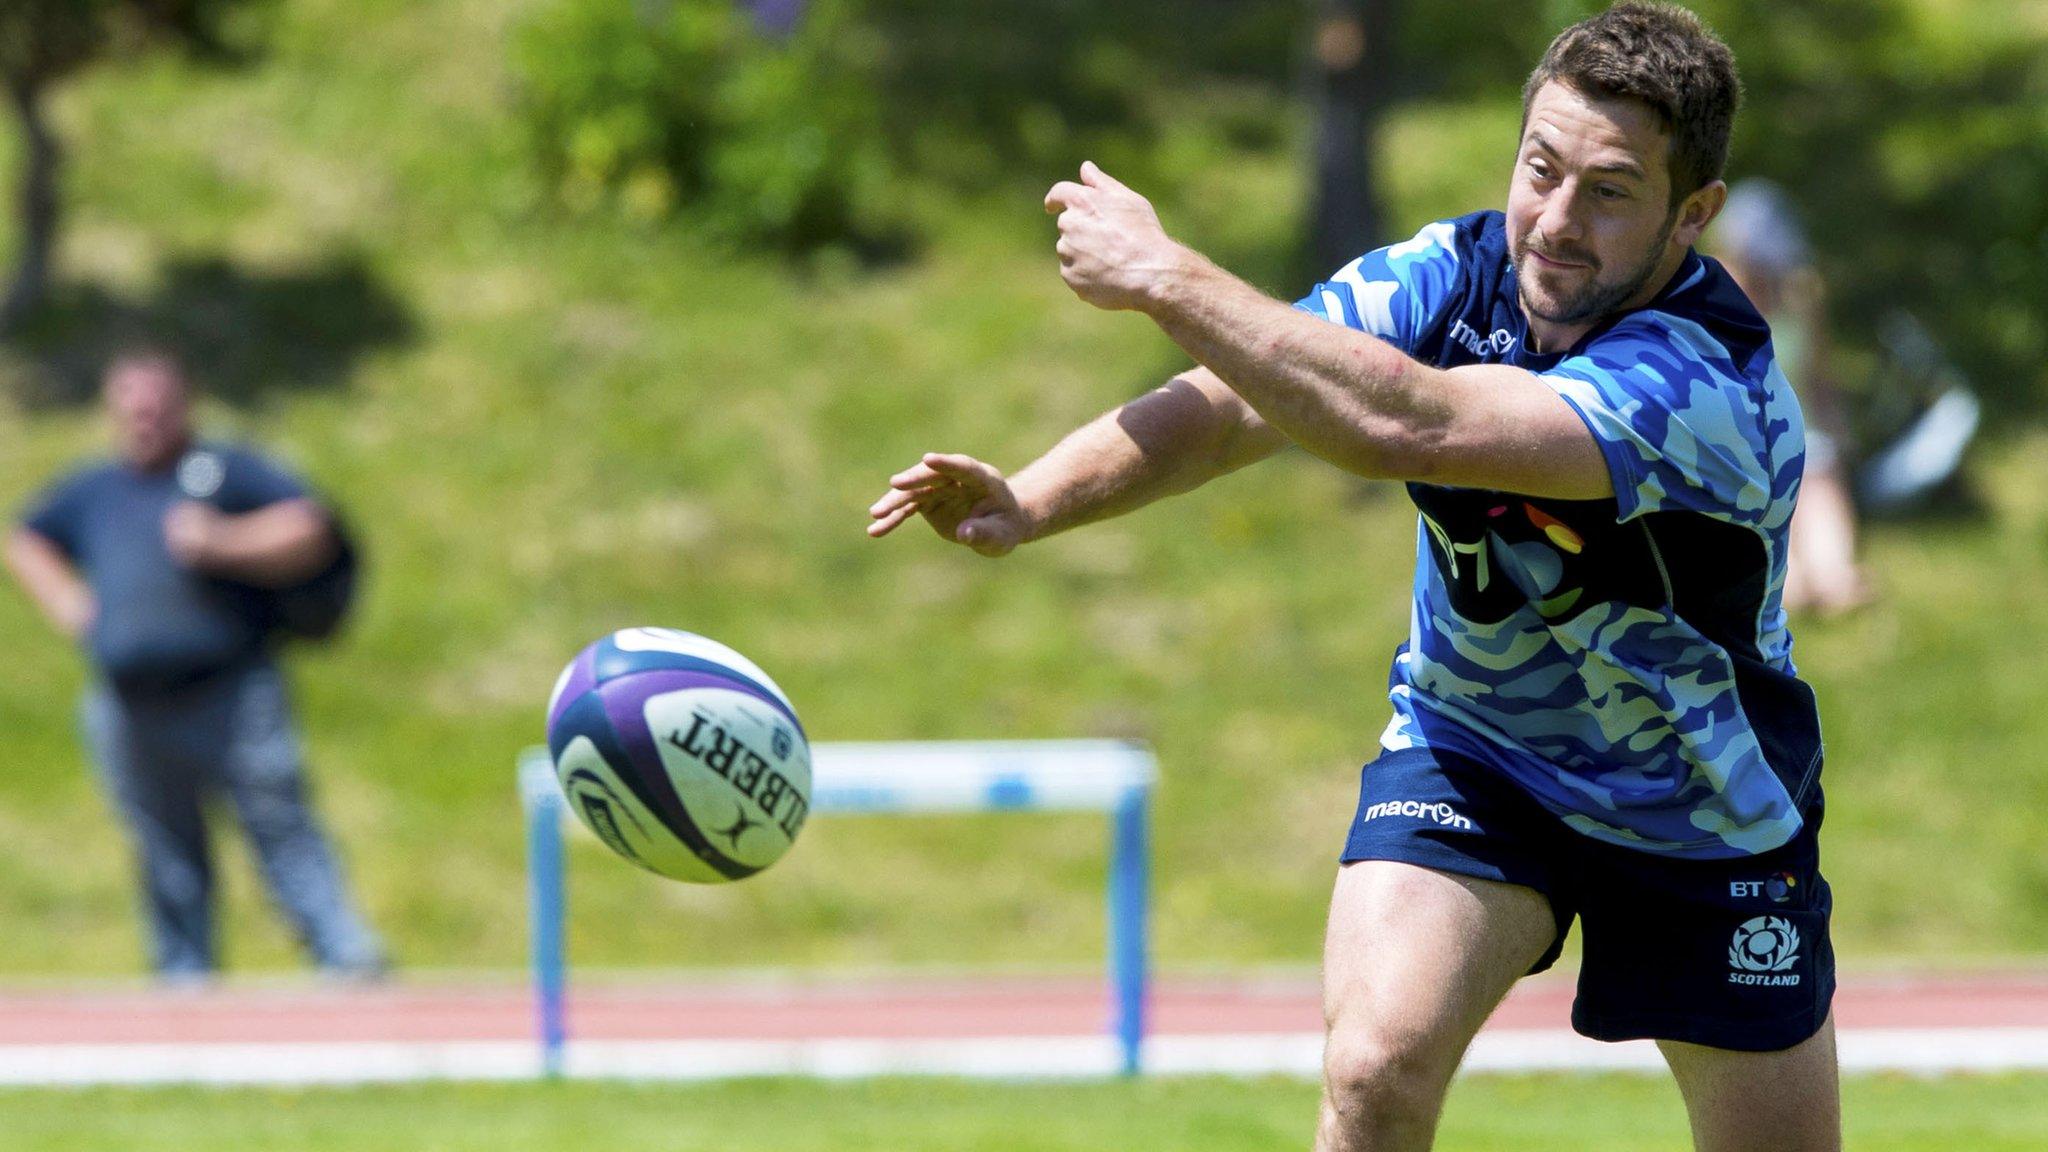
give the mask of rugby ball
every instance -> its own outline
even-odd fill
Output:
[[[745,878],[772,865],[789,850],[809,814],[811,769],[808,739],[787,696],[762,669],[733,649],[695,633],[663,628],[632,628],[607,635],[582,650],[559,676],[548,705],[547,742],[569,809],[610,849],[649,872],[692,883],[721,883]]]

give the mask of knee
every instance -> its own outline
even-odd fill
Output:
[[[1433,1129],[1458,1056],[1439,1052],[1426,1038],[1363,1030],[1331,1030],[1326,1041],[1324,1068],[1326,1106],[1339,1126],[1356,1133]]]
[[[252,835],[259,837],[288,834],[311,822],[305,792],[297,780],[287,776],[244,782],[235,789],[235,801],[242,821]]]

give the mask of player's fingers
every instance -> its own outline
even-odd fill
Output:
[[[1085,200],[1088,190],[1082,185],[1069,181],[1062,181],[1052,186],[1045,198],[1044,205],[1047,213],[1057,215]]]
[[[957,481],[975,481],[987,487],[1002,483],[1003,479],[1001,472],[992,466],[972,457],[960,454],[929,453],[925,456],[923,462],[939,473]]]
[[[922,496],[934,493],[944,489],[957,488],[957,481],[944,477],[936,476],[925,480],[906,480],[899,482],[892,482],[889,492],[907,493],[912,496]]]
[[[914,501],[878,519],[867,527],[867,534],[872,538],[879,538],[888,534],[919,511]]]
[[[894,531],[896,526],[926,510],[923,503],[913,501],[905,504],[885,517],[881,517],[868,526],[868,531],[879,534]]]
[[[938,466],[950,473],[952,481],[944,490],[944,498],[957,500],[963,508],[1004,485],[1004,478],[999,470],[971,458],[961,458],[958,463],[948,462]]]
[[[1117,179],[1111,176],[1091,160],[1083,162],[1080,171],[1082,181],[1087,187],[1129,192],[1129,188]]]
[[[908,504],[915,503],[928,489],[920,489],[912,491],[891,489],[870,506],[869,512],[872,517],[879,518]]]
[[[889,481],[889,486],[893,489],[903,489],[929,485],[946,479],[922,460],[919,463],[892,476]]]

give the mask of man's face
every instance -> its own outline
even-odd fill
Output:
[[[1724,191],[1718,181],[1675,206],[1670,203],[1669,137],[1651,106],[1637,100],[1591,97],[1566,84],[1552,81],[1539,89],[1531,103],[1509,195],[1506,226],[1522,304],[1532,319],[1568,329],[1589,327],[1617,309],[1644,304],[1664,282],[1717,209]]]
[[[189,439],[189,407],[186,385],[175,366],[163,361],[133,360],[114,364],[106,377],[104,395],[119,451],[126,460],[142,468],[153,469],[166,467],[182,453]]]

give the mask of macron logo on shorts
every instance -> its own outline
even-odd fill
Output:
[[[1401,816],[1432,821],[1438,825],[1470,831],[1475,829],[1474,823],[1447,804],[1410,801],[1389,801],[1374,804],[1365,809],[1360,822],[1367,822],[1384,816]]]

